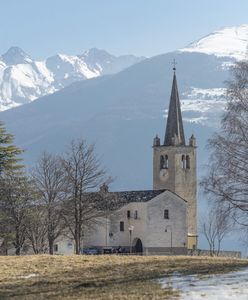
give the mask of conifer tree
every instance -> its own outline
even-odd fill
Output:
[[[26,181],[23,169],[23,165],[20,164],[21,159],[18,157],[23,151],[17,147],[13,143],[15,137],[7,132],[3,124],[0,121],[0,237],[1,241],[0,248],[4,248],[4,253],[7,253],[8,244],[14,244],[16,250],[16,254],[20,254],[20,250],[24,242],[23,231],[23,217],[19,217],[23,215],[25,201],[27,202],[24,194],[23,183]]]
[[[22,153],[22,150],[17,147],[13,144],[14,136],[8,133],[7,132],[3,124],[3,123],[0,122],[0,176],[2,175],[4,171],[16,171],[22,168],[22,165],[19,164],[20,160],[21,159],[17,156]]]

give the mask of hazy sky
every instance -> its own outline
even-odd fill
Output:
[[[248,22],[248,0],[242,0],[121,0],[0,0],[0,53],[4,53],[10,46],[19,46],[33,57],[37,59],[41,59],[56,53],[78,54],[89,48],[94,47],[105,49],[114,54],[132,54],[150,56],[178,49],[199,38],[211,32],[224,26],[240,25]]]

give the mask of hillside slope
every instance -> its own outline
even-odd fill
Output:
[[[75,83],[64,89],[51,95],[45,96],[32,103],[0,113],[0,119],[5,122],[8,130],[15,134],[18,145],[25,149],[25,159],[28,164],[32,164],[43,150],[58,152],[64,151],[66,145],[72,137],[82,137],[96,144],[96,149],[112,176],[116,178],[112,188],[125,189],[137,189],[150,188],[152,183],[152,140],[157,132],[162,138],[165,128],[165,121],[163,117],[166,113],[165,109],[168,108],[172,77],[171,61],[174,57],[178,63],[177,75],[182,104],[183,116],[185,123],[187,138],[193,131],[196,136],[199,147],[200,165],[205,161],[204,147],[207,138],[217,125],[224,106],[223,93],[217,93],[223,89],[223,81],[228,77],[228,70],[221,68],[224,59],[202,54],[174,52],[148,59],[137,64],[115,75],[110,75]]]

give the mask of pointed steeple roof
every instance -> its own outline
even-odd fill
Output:
[[[173,71],[174,70],[173,80],[171,93],[169,109],[167,121],[167,123],[165,135],[164,145],[168,146],[175,145],[185,145],[185,139],[183,125],[181,112],[179,96],[178,92],[176,74],[175,70],[176,70],[174,65]]]

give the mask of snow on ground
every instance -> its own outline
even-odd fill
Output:
[[[181,99],[181,110],[183,113],[183,120],[190,123],[195,123],[205,125],[210,125],[214,127],[219,124],[222,115],[225,110],[226,105],[226,101],[223,97],[222,99],[222,95],[218,88],[215,94],[212,90],[212,96],[209,90],[208,92],[210,96],[206,97],[202,93],[201,98],[194,98],[195,97],[200,96],[199,90],[202,92],[206,90],[200,89],[194,89],[198,91],[194,97],[189,95],[188,94],[189,99]],[[167,117],[168,113],[168,108],[164,112],[164,117]],[[217,97],[217,91],[220,94]],[[211,121],[211,124],[208,122]],[[204,99],[207,98],[208,100]]]
[[[24,276],[20,276],[20,278],[28,279],[34,277],[38,276],[36,275],[38,274],[32,273]]]
[[[191,87],[187,92],[183,93],[181,101],[181,109],[183,113],[183,117],[184,121],[191,123],[196,123],[204,125],[209,124],[209,120],[211,120],[211,125],[216,126],[219,122],[222,115],[225,110],[226,104],[225,94],[226,90],[223,88],[204,89]],[[165,117],[168,113],[168,110],[165,110]]]
[[[181,100],[181,108],[182,112],[190,111],[201,112],[199,113],[217,112],[223,112],[226,104],[226,101],[224,100],[203,100],[199,99],[193,100],[188,99],[185,99]]]
[[[225,109],[226,105],[226,100],[221,99],[213,100],[205,100],[197,99],[193,100],[189,99],[184,99],[182,100],[181,101],[181,109],[183,113],[183,118],[186,122],[212,126],[214,127],[219,126],[221,118]]]
[[[194,275],[182,276],[177,274],[171,277],[166,278],[159,280],[163,288],[171,288],[180,291],[181,294],[179,298],[181,300],[200,300],[204,299],[219,300],[248,300],[248,270],[247,268],[240,271],[225,274],[213,275]]]
[[[183,93],[183,96],[187,99],[204,99],[208,100],[219,99],[225,99],[226,89],[224,88],[217,88],[207,89],[191,87],[188,91]]]
[[[196,52],[215,55],[219,57],[224,57],[226,56],[240,60],[247,58],[248,50],[248,25],[244,23],[244,25],[232,27],[225,27],[206,36],[192,43],[188,46],[179,51],[186,52]]]

